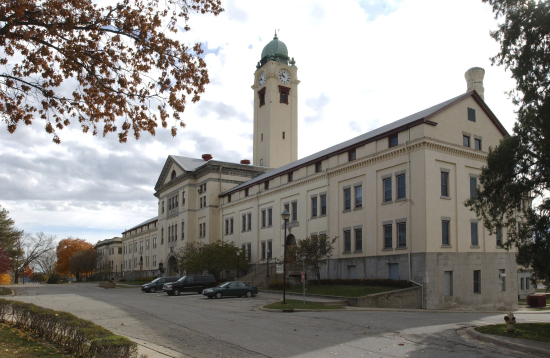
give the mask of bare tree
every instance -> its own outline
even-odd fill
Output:
[[[18,282],[19,277],[26,267],[31,265],[43,255],[55,250],[55,241],[56,237],[53,235],[47,235],[42,232],[38,232],[35,236],[28,234],[23,235],[16,243],[17,248],[20,253],[16,256],[12,257],[12,271],[14,275],[14,282]]]
[[[57,256],[55,250],[54,250],[43,253],[40,257],[37,258],[35,262],[43,273],[48,277],[56,274],[56,268]]]

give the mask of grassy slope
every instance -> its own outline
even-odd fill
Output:
[[[327,310],[342,309],[342,306],[337,306],[323,305],[318,303],[306,301],[304,306],[303,301],[286,299],[286,305],[282,305],[282,301],[263,306],[264,308],[273,309],[322,309]]]
[[[515,332],[506,332],[506,324],[490,325],[476,328],[476,331],[485,334],[499,335],[500,336],[527,339],[545,342],[550,342],[550,323],[520,323],[515,325],[516,329]]]
[[[307,294],[315,294],[335,296],[350,297],[359,297],[367,295],[391,291],[395,290],[398,288],[390,287],[366,286],[340,285],[307,285]],[[287,290],[287,292],[302,293],[302,286],[294,286]]]
[[[38,337],[33,336],[16,328],[4,324],[0,324],[0,358],[40,358],[44,357],[55,358],[68,358],[72,355],[60,353],[60,349],[53,345],[42,340]]]

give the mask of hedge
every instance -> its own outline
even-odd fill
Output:
[[[321,279],[320,282],[321,285],[347,285],[370,286],[394,287],[401,288],[408,288],[413,286],[413,283],[405,280],[378,279]],[[318,280],[308,280],[308,284],[313,285],[318,284]]]
[[[279,281],[273,281],[268,283],[268,288],[273,289],[283,289],[283,281],[281,280],[277,280]],[[291,288],[291,284],[287,281],[286,282],[286,289]]]
[[[151,276],[149,277],[137,277],[132,281],[143,281],[150,282],[156,278],[156,277]]]
[[[117,335],[106,329],[89,321],[81,319],[69,313],[40,307],[30,303],[0,299],[0,322],[13,324],[22,329],[29,330],[38,334],[48,341],[58,344],[77,357],[88,358],[130,358],[137,357],[137,344],[125,337]]]

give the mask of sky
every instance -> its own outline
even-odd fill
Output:
[[[154,196],[154,186],[169,154],[199,158],[207,152],[217,160],[233,162],[252,158],[253,81],[255,69],[263,48],[273,37],[276,28],[298,68],[299,159],[303,157],[454,97],[466,91],[465,71],[476,66],[485,68],[485,101],[510,133],[515,121],[515,108],[505,92],[514,88],[515,83],[503,67],[491,66],[490,57],[498,54],[499,46],[489,35],[498,26],[490,7],[479,0],[444,1],[438,0],[381,0],[297,1],[221,0],[225,11],[220,15],[191,15],[188,31],[174,35],[189,45],[202,42],[211,82],[198,103],[188,105],[182,117],[186,125],[175,138],[159,126],[154,137],[145,132],[137,142],[131,135],[126,144],[119,144],[116,134],[95,137],[81,132],[76,123],[58,132],[62,143],[55,145],[39,119],[30,126],[21,126],[11,135],[4,124],[0,129],[0,206],[7,209],[19,228],[29,233],[41,232],[56,235],[59,240],[70,236],[82,238],[92,243],[120,235],[123,231],[157,215],[157,202]]]

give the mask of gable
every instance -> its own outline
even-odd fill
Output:
[[[177,177],[185,173],[182,167],[169,155],[167,159],[159,177],[155,186],[155,192],[161,187],[172,180],[171,175],[173,171],[176,171],[176,177]]]

